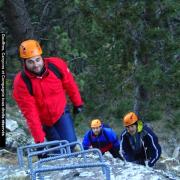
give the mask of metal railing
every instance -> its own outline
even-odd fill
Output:
[[[94,149],[84,150],[81,143],[78,142],[78,141],[70,143],[68,141],[64,140],[62,141],[52,141],[43,143],[35,144],[19,147],[17,150],[19,167],[21,168],[25,168],[25,164],[23,159],[25,152],[27,155],[27,167],[29,172],[28,172],[32,179],[34,180],[38,177],[37,176],[41,179],[44,179],[44,176],[41,175],[45,173],[45,172],[52,171],[58,171],[63,170],[80,168],[97,167],[101,167],[102,169],[103,174],[105,174],[107,180],[110,180],[110,170],[108,165],[104,163],[103,159],[102,154],[99,149]],[[63,162],[63,165],[58,165],[57,161],[63,158],[69,159],[74,158],[78,158],[82,160],[82,161],[79,165],[79,162],[75,163],[75,159],[72,164],[71,162],[67,164]],[[42,159],[37,159],[34,163],[33,161],[33,157],[35,156],[42,155],[40,154],[45,154],[49,155],[47,157]],[[81,148],[79,152],[73,152],[71,151],[71,147],[77,145]],[[93,159],[88,157],[90,153],[98,155],[98,159]],[[57,162],[52,164],[47,164],[50,162]],[[88,162],[90,158],[91,162]],[[38,151],[39,147],[41,150]]]
[[[66,150],[60,147],[62,146],[60,145],[68,144],[70,143],[66,140],[62,140],[62,141],[57,140],[55,141],[51,141],[43,143],[33,144],[32,144],[25,146],[18,147],[17,150],[18,163],[20,168],[24,167],[25,163],[24,165],[24,160],[23,158],[25,153],[27,154],[27,158],[28,156],[31,152],[38,152],[37,149],[38,148],[45,148],[47,149],[51,147],[52,146],[54,146],[59,147],[59,148],[56,148],[58,149],[60,148],[60,149],[60,153],[63,154],[63,152],[67,151],[68,152],[70,151],[69,146],[68,146]],[[28,159],[28,169],[29,167],[29,163],[30,161],[28,157]],[[39,153],[40,154],[43,152]]]
[[[102,162],[98,163],[85,163],[83,164],[69,165],[56,166],[52,167],[47,167],[35,169],[32,173],[32,180],[36,180],[36,176],[37,177],[36,175],[39,173],[42,173],[50,171],[66,170],[69,169],[83,168],[96,167],[100,167],[105,168],[105,170],[106,180],[110,180],[110,169],[108,165],[104,163],[100,163]],[[43,180],[43,178],[40,174],[38,177],[42,180]]]

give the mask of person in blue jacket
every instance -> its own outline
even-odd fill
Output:
[[[82,143],[85,150],[89,149],[90,148],[98,148],[102,153],[103,154],[108,151],[111,153],[114,158],[121,158],[119,159],[123,160],[119,152],[120,148],[120,143],[118,138],[116,134],[112,129],[112,128],[103,127],[103,126],[100,120],[99,119],[95,119],[91,121],[91,129],[88,131],[86,133],[83,140],[83,143]]]
[[[121,133],[120,140],[120,146],[122,154],[125,160],[129,162],[133,162],[137,164],[145,165],[151,167],[153,166],[160,157],[161,153],[161,148],[158,142],[158,139],[154,132],[146,125],[140,120],[139,121],[137,115],[133,112],[129,112],[129,113],[125,115],[123,119],[123,123],[125,127],[125,130]]]

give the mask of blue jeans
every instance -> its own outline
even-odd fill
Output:
[[[66,140],[70,142],[78,141],[77,140],[76,134],[75,132],[74,123],[71,116],[68,106],[67,105],[63,114],[58,120],[52,127],[44,126],[43,127],[44,130],[46,134],[46,137],[47,141],[60,140]]]

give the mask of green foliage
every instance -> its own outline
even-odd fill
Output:
[[[4,0],[0,0],[0,10],[4,5]]]
[[[168,0],[160,1],[155,1],[151,0],[147,1],[82,1],[77,0],[73,1],[54,1],[51,8],[50,15],[46,17],[46,26],[52,27],[45,32],[41,34],[41,37],[45,56],[59,56],[67,60],[70,68],[74,75],[79,85],[85,104],[85,111],[83,117],[76,118],[76,125],[82,124],[82,119],[89,119],[89,117],[101,117],[110,121],[112,120],[121,119],[124,114],[128,111],[132,111],[137,98],[135,92],[137,85],[145,87],[144,88],[148,97],[140,99],[142,113],[145,120],[156,120],[161,119],[166,112],[167,107],[173,112],[177,111],[179,104],[179,81],[180,77],[179,48],[179,40],[177,37],[179,33],[178,23],[179,11],[180,8],[178,0],[172,1]],[[35,2],[30,1],[27,2],[33,25],[37,30],[40,19],[39,8],[42,12],[45,5],[42,1]],[[17,69],[17,65],[13,65],[14,69]]]
[[[8,105],[13,106],[15,105],[15,102],[12,98],[12,82],[13,84],[12,80],[6,79],[6,103],[7,101]]]

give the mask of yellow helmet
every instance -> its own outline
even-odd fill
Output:
[[[20,56],[22,59],[26,59],[41,55],[42,54],[42,50],[40,44],[39,45],[38,41],[34,40],[25,40],[27,41],[23,41],[20,46],[19,48]]]
[[[99,119],[95,119],[91,121],[91,128],[97,128],[101,126],[101,121]]]
[[[124,116],[123,121],[124,126],[128,126],[133,124],[138,121],[138,119],[137,115],[133,112],[130,112],[128,113]]]

